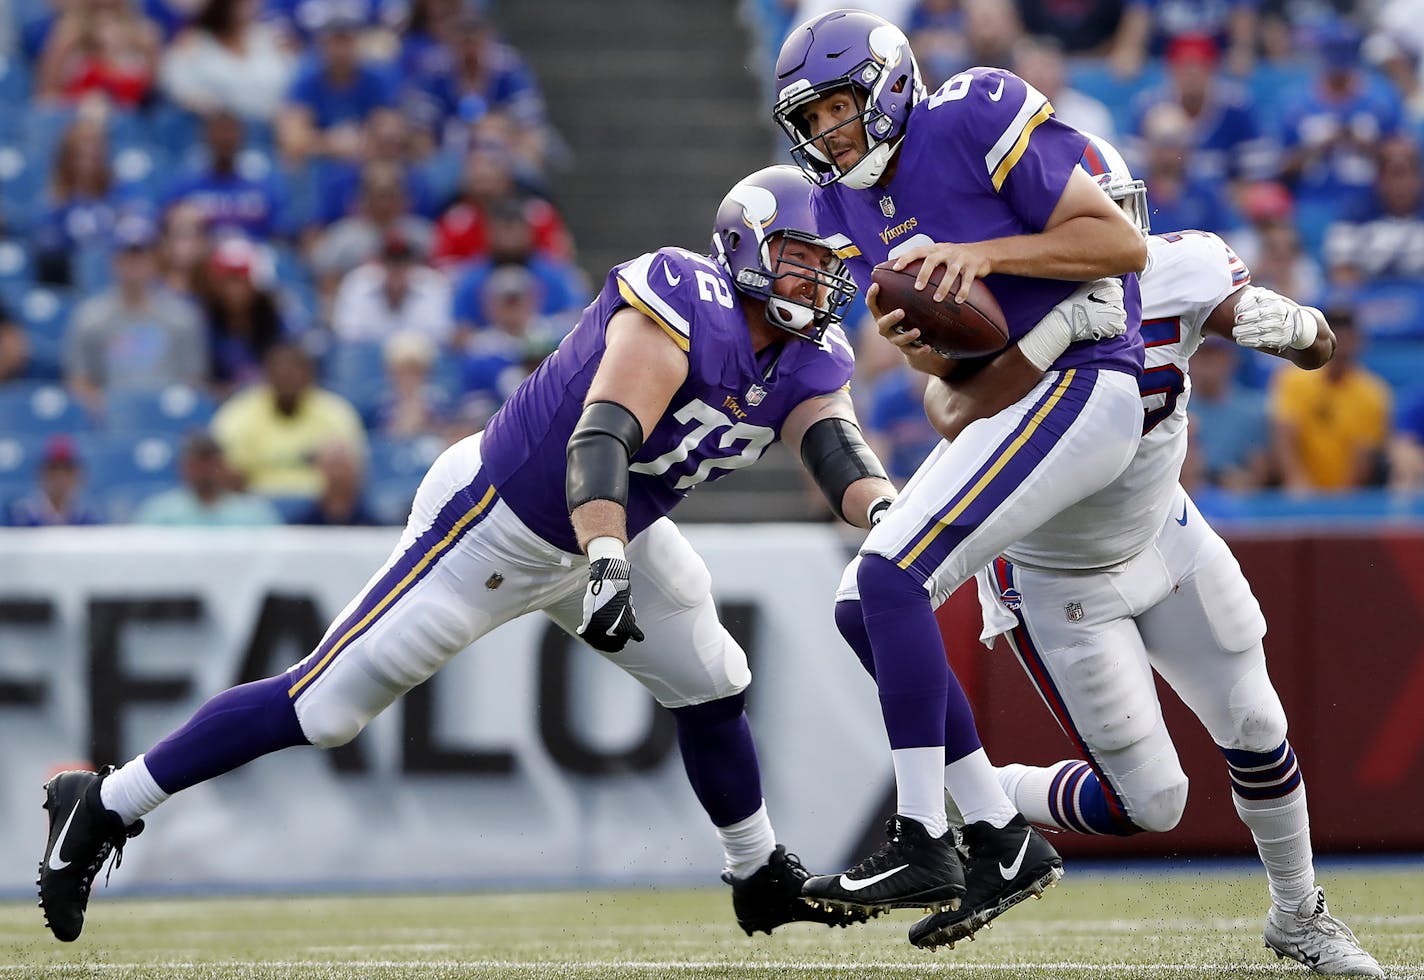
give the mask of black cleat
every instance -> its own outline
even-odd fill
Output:
[[[45,784],[46,800],[43,806],[49,813],[48,844],[38,872],[39,905],[44,914],[46,924],[58,940],[72,942],[80,935],[93,880],[110,854],[114,854],[114,868],[120,864],[125,841],[143,831],[143,820],[138,820],[126,828],[117,814],[103,807],[100,796],[100,784],[114,769],[108,766],[100,772],[68,771],[58,774]]]
[[[931,910],[957,908],[965,890],[964,871],[951,833],[933,839],[919,822],[896,814],[886,824],[887,842],[872,855],[842,874],[812,877],[801,890],[804,897],[829,909],[851,909],[878,910],[922,907]]]
[[[766,863],[748,878],[737,878],[730,872],[724,872],[721,879],[731,886],[734,911],[739,926],[750,936],[759,930],[770,934],[774,928],[790,922],[805,921],[841,927],[865,922],[869,917],[865,912],[816,908],[801,896],[802,884],[811,877],[796,855],[788,853],[783,845],[778,845]]]
[[[1019,814],[1003,828],[996,828],[986,821],[969,824],[962,831],[963,845],[967,851],[965,898],[958,910],[932,914],[915,923],[909,931],[910,942],[917,947],[932,948],[972,938],[975,933],[1010,908],[1031,896],[1039,897],[1063,876],[1062,859],[1044,837]]]

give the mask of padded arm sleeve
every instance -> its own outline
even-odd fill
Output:
[[[608,500],[627,506],[629,463],[641,447],[644,437],[640,422],[631,412],[616,402],[598,401],[586,406],[568,442],[566,453],[566,503],[570,513],[579,506],[592,500]]]
[[[842,502],[846,491],[853,483],[865,478],[888,479],[877,457],[866,443],[859,428],[846,418],[828,417],[817,421],[808,428],[801,442],[801,459],[826,497],[834,513],[843,520]]]

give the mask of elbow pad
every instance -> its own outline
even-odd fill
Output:
[[[817,421],[808,428],[801,442],[801,460],[827,499],[834,513],[842,520],[847,520],[841,508],[845,491],[854,483],[863,478],[888,479],[877,457],[866,443],[859,428],[846,418],[828,417]]]
[[[568,441],[566,452],[566,503],[570,513],[582,504],[594,500],[609,500],[626,507],[629,478],[629,464],[643,444],[643,431],[637,417],[616,402],[598,401],[586,406]]]

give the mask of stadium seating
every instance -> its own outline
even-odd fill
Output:
[[[34,437],[87,431],[90,427],[89,419],[81,405],[60,385],[41,381],[15,381],[0,387],[0,432]]]
[[[115,391],[107,398],[104,422],[105,430],[112,434],[128,436],[143,435],[181,436],[193,430],[206,428],[216,408],[215,403],[207,394],[185,385],[172,385],[157,391]]]

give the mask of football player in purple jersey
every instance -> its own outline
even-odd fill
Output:
[[[1029,357],[1048,373],[1029,394],[935,450],[865,540],[856,577],[859,601],[839,603],[838,626],[874,669],[895,771],[898,806],[881,849],[841,875],[812,878],[804,891],[827,907],[868,909],[953,904],[962,893],[962,915],[1006,907],[1061,877],[1061,859],[1006,797],[981,746],[967,700],[949,668],[933,609],[996,554],[1068,506],[1107,485],[1129,464],[1141,433],[1137,383],[1144,362],[1135,274],[1146,264],[1146,247],[1137,229],[1078,165],[1087,140],[1056,119],[1046,98],[1010,71],[970,68],[928,95],[904,33],[873,14],[841,10],[820,15],[794,29],[777,58],[775,118],[790,139],[793,157],[817,186],[811,203],[820,228],[864,288],[875,265],[890,260],[899,268],[922,258],[916,286],[923,289],[935,269],[944,270],[934,298],[964,300],[974,279],[984,278],[1005,313],[1011,342],[1031,336]],[[954,882],[944,795],[946,786],[967,821],[965,883]],[[1078,329],[1095,339],[1037,350],[1038,326],[1065,335]],[[872,286],[866,294],[872,313],[898,322],[904,311],[880,311]]]
[[[839,258],[816,232],[809,204],[810,186],[796,168],[782,166],[754,173],[731,189],[717,213],[711,256],[665,247],[615,267],[575,328],[494,416],[486,430],[449,447],[424,476],[399,545],[307,657],[280,675],[218,693],[177,730],[118,770],[62,772],[46,784],[49,834],[39,873],[40,903],[52,933],[68,942],[80,935],[91,884],[103,861],[143,828],[140,818],[175,793],[283,748],[308,744],[328,749],[349,742],[379,713],[492,628],[537,608],[631,674],[673,713],[687,775],[723,846],[736,921],[749,933],[800,920],[845,926],[866,914],[813,907],[800,894],[809,872],[776,839],[762,796],[757,758],[743,704],[750,679],[746,655],[717,618],[707,568],[667,515],[691,488],[752,464],[779,437],[798,452],[837,514],[852,525],[870,527],[896,494],[859,432],[848,393],[854,358],[839,323],[855,292]]]

